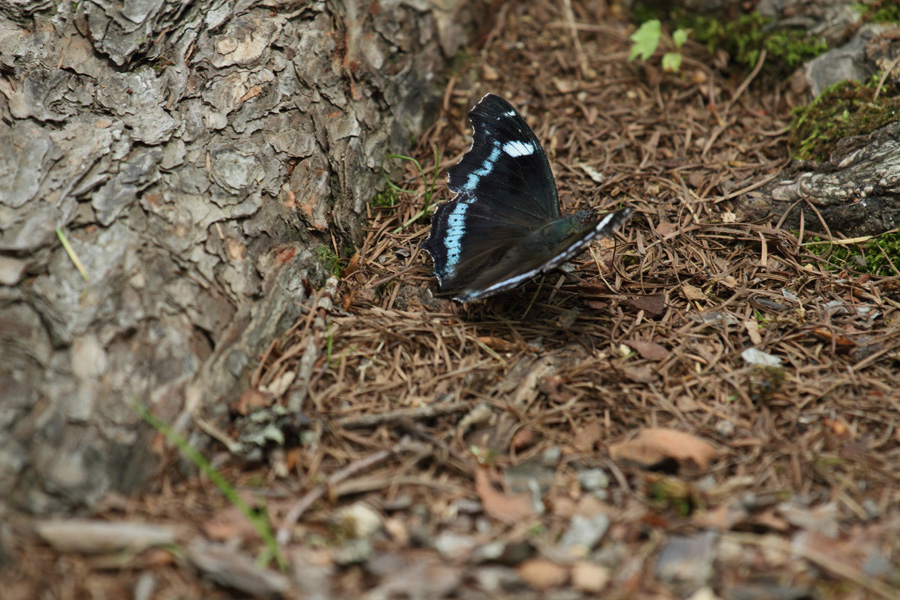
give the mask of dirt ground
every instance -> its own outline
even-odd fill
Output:
[[[441,154],[435,201],[449,199],[445,170],[470,147],[468,111],[487,91],[504,96],[522,112],[547,150],[564,209],[634,207],[632,222],[560,271],[489,300],[463,306],[438,297],[429,259],[419,246],[428,234],[427,218],[399,228],[421,210],[426,186],[411,168],[395,206],[374,202],[363,246],[342,253],[344,273],[337,285],[318,293],[319,303],[262,357],[250,390],[233,403],[230,420],[203,425],[222,441],[249,447],[252,414],[273,416],[281,406],[292,408],[277,423],[284,441],[255,452],[230,453],[217,441],[211,462],[281,538],[286,574],[252,564],[267,548],[259,534],[205,474],[192,477],[178,451],[160,441],[157,449],[172,462],[154,493],[135,498],[110,498],[95,516],[101,520],[175,527],[172,543],[93,554],[58,550],[25,534],[32,524],[10,522],[16,544],[3,598],[231,598],[266,593],[290,597],[471,598],[878,598],[900,598],[900,350],[898,277],[874,278],[834,262],[811,243],[812,222],[800,234],[744,220],[731,201],[777,177],[789,162],[787,127],[794,98],[786,85],[727,68],[721,56],[689,41],[680,73],[663,73],[658,60],[628,62],[630,23],[574,6],[578,46],[564,8],[544,1],[504,4],[449,74],[441,112],[414,153],[431,179],[436,144]]]

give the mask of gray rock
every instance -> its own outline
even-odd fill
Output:
[[[610,482],[607,474],[603,469],[596,468],[580,471],[578,474],[578,480],[582,489],[586,491],[594,491],[607,488]]]
[[[585,557],[597,545],[610,525],[610,518],[604,514],[599,514],[592,517],[587,517],[575,514],[572,518],[571,523],[559,543],[560,547],[566,551],[570,556]]]
[[[661,581],[675,582],[689,586],[696,589],[707,583],[713,574],[713,565],[716,555],[715,545],[718,537],[715,532],[709,531],[690,536],[672,536],[660,552],[656,564],[656,575]]]
[[[834,84],[846,80],[864,82],[876,71],[874,67],[866,58],[866,47],[872,37],[884,29],[881,25],[863,27],[848,43],[830,50],[808,62],[804,71],[814,96],[818,96],[822,91]]]

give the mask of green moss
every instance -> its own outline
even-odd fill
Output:
[[[663,511],[672,510],[680,516],[688,516],[698,509],[705,510],[705,503],[699,493],[689,484],[675,477],[661,477],[651,481],[648,490],[648,498],[656,508]]]
[[[737,20],[722,23],[719,19],[702,15],[687,14],[675,17],[676,26],[692,29],[694,40],[706,45],[711,53],[718,49],[722,49],[729,53],[732,60],[747,69],[752,69],[758,61],[762,48],[766,50],[767,56],[764,69],[769,75],[784,76],[788,74],[806,61],[827,51],[828,47],[823,39],[807,35],[804,30],[772,27],[772,20],[756,12],[740,16]]]
[[[875,0],[874,2],[866,3],[859,3],[853,7],[863,15],[864,20],[872,22],[883,23],[897,23],[900,19],[900,4],[893,0]]]
[[[789,142],[792,156],[805,160],[824,161],[831,154],[837,141],[848,136],[864,135],[899,119],[900,98],[890,96],[884,88],[878,98],[874,98],[877,81],[864,85],[854,81],[842,81],[826,89],[809,105],[795,110]]]
[[[756,403],[767,403],[771,401],[774,395],[782,386],[785,380],[785,372],[783,368],[771,366],[762,366],[756,365],[751,368],[748,383],[750,398]]]
[[[395,188],[388,186],[385,190],[376,194],[370,203],[371,206],[381,208],[391,208],[396,206],[399,195]]]
[[[890,232],[874,237],[869,241],[851,245],[841,244],[831,244],[816,237],[804,247],[812,253],[823,258],[823,262],[829,267],[837,271],[848,269],[854,271],[880,276],[893,276],[897,275],[895,268],[900,269],[900,232]]]
[[[326,269],[335,277],[339,277],[345,266],[349,263],[349,259],[340,257],[332,248],[323,245],[316,248],[315,253],[322,262]],[[349,249],[349,253],[352,253],[352,249]]]
[[[807,35],[804,31],[793,29],[783,29],[774,31],[764,39],[763,44],[767,52],[767,56],[778,60],[791,72],[808,60],[822,54],[828,50],[828,46],[824,39]]]

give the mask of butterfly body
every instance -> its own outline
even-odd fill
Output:
[[[630,217],[632,209],[622,209],[598,219],[591,210],[567,215],[561,215],[555,184],[546,155],[531,128],[507,101],[493,94],[487,94],[469,114],[474,130],[473,146],[458,163],[449,169],[449,188],[457,194],[454,199],[439,206],[433,216],[431,233],[422,246],[432,258],[441,291],[462,302],[477,300],[514,288],[537,274],[556,268],[582,252],[591,241],[610,234]]]

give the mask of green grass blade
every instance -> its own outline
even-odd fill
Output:
[[[280,551],[274,534],[264,513],[258,513],[240,496],[236,490],[224,477],[203,455],[182,436],[163,421],[154,415],[142,404],[136,401],[132,405],[133,410],[146,422],[162,433],[170,443],[176,446],[183,455],[190,460],[215,484],[230,503],[240,510],[251,523],[266,545],[267,552],[263,553],[262,558],[268,561],[269,557],[274,559],[282,571],[287,571],[288,563]]]

